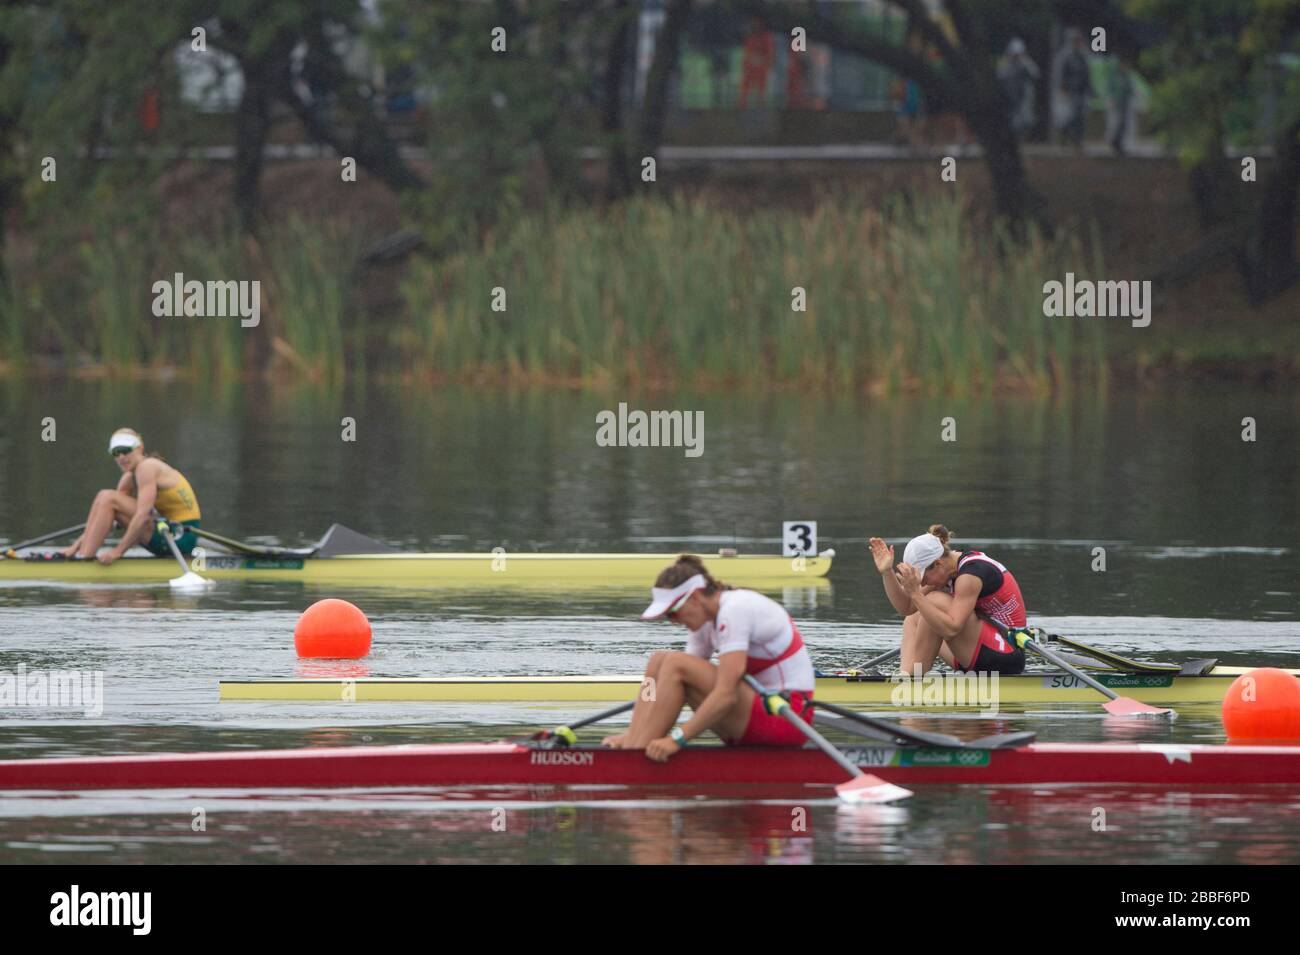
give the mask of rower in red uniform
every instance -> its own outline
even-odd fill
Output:
[[[905,617],[900,660],[902,671],[910,676],[929,672],[937,656],[959,671],[993,671],[1010,676],[1024,671],[1024,650],[1006,639],[987,618],[995,620],[1010,628],[1027,626],[1025,600],[1012,573],[1002,564],[979,551],[954,551],[948,547],[949,531],[936,523],[928,533],[912,539],[906,547],[903,561],[895,570],[893,549],[879,538],[871,538],[869,545],[890,603]]]
[[[769,689],[789,693],[792,707],[807,723],[813,720],[812,697],[816,678],[811,658],[790,615],[774,600],[753,591],[733,588],[713,578],[697,556],[682,556],[659,575],[652,590],[652,601],[641,617],[648,620],[664,617],[689,629],[685,651],[652,653],[628,731],[605,739],[606,746],[644,750],[650,759],[663,762],[709,729],[731,745],[802,746],[805,736],[785,719],[767,711],[760,696],[742,680],[748,673]],[[686,704],[694,711],[691,719],[679,727],[674,726]],[[716,653],[717,666],[709,662]]]

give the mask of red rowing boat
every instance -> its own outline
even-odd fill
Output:
[[[640,751],[620,751],[587,746],[553,749],[507,743],[357,747],[137,755],[0,761],[0,790],[187,789],[303,789],[517,785],[526,786],[608,785],[702,787],[721,785],[832,785],[843,781],[843,771],[816,749],[691,747],[662,765],[649,761]],[[1300,785],[1300,747],[1143,744],[1033,744],[1007,749],[944,749],[849,746],[843,752],[866,771],[897,784],[974,784],[978,785],[1113,784],[1188,786]]]

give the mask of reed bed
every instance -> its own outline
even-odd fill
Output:
[[[231,377],[245,370],[249,355],[262,353],[269,347],[292,360],[293,372],[322,380],[340,380],[348,369],[347,334],[366,325],[352,310],[359,239],[340,224],[293,218],[264,230],[258,241],[219,224],[202,234],[186,232],[166,235],[139,222],[129,226],[107,216],[84,225],[75,240],[43,268],[10,268],[8,284],[0,298],[0,359],[20,369],[39,355],[52,355],[69,368],[90,366],[112,374],[168,369],[203,377]],[[159,280],[173,281],[178,272],[188,281],[261,281],[260,326],[244,328],[238,316],[155,316],[153,284]]]
[[[418,333],[413,343],[419,365],[449,377],[483,376],[575,381],[587,385],[647,382],[703,386],[729,384],[961,392],[1007,389],[1046,389],[1105,374],[1104,341],[1099,320],[1044,318],[1042,284],[1073,270],[1079,278],[1097,273],[1097,258],[1075,238],[1049,240],[1034,232],[1016,243],[1000,228],[979,230],[963,200],[939,198],[900,201],[878,210],[847,198],[823,203],[804,214],[765,210],[740,215],[699,201],[635,201],[607,211],[562,212],[529,218],[496,235],[477,251],[414,267],[402,289]],[[791,308],[794,288],[806,290],[807,310]],[[505,311],[490,308],[495,288],[506,291]]]
[[[0,362],[19,369],[38,353],[115,372],[168,368],[203,377],[233,377],[255,366],[333,384],[372,370],[439,379],[483,379],[604,386],[629,384],[965,393],[996,390],[1049,390],[1106,376],[1103,320],[1044,318],[1042,285],[1071,271],[1083,278],[1102,274],[1098,241],[1070,235],[1050,240],[1034,232],[1015,242],[998,226],[984,227],[959,197],[903,197],[880,209],[847,195],[826,200],[802,213],[767,209],[739,213],[699,200],[636,200],[606,209],[557,210],[516,219],[473,249],[434,261],[414,260],[401,280],[405,314],[386,332],[390,366],[375,370],[366,349],[368,323],[357,301],[359,238],[343,224],[294,218],[263,230],[257,241],[217,225],[203,234],[172,234],[108,216],[85,225],[43,268],[12,267],[0,303]],[[181,272],[187,279],[262,281],[262,326],[243,329],[237,317],[154,317],[152,282]],[[806,291],[806,310],[791,307],[795,288]],[[504,290],[506,309],[492,310],[496,288]]]

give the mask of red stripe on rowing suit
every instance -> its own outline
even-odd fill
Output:
[[[790,618],[793,636],[790,644],[778,657],[769,659],[747,656],[746,671],[748,675],[754,676],[791,657],[805,647],[795,622]]]

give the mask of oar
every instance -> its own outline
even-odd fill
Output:
[[[854,670],[868,670],[896,659],[901,653],[901,647],[895,648],[870,659],[852,668]]]
[[[1176,718],[1176,713],[1172,710],[1150,706],[1134,699],[1117,694],[1053,651],[1048,650],[1029,635],[1030,631],[1025,629],[1012,630],[997,620],[981,616],[995,627],[1006,637],[1021,646],[1032,650],[1074,677],[1108,698],[1108,702],[1102,705],[1104,710],[1113,715],[1124,716],[1152,716]]]
[[[87,526],[83,523],[46,534],[9,546],[2,556],[9,557],[15,557],[18,550],[39,544],[68,535],[81,532]]]
[[[900,743],[889,734],[880,732],[867,725],[860,725],[853,717],[852,711],[848,711],[850,715],[834,715],[846,712],[836,709],[834,713],[818,712],[818,724],[880,743],[885,743],[897,748],[904,747],[913,748],[908,744]],[[1020,747],[1032,742],[1037,737],[1034,731],[1021,731],[981,737],[970,741],[959,741],[959,745],[937,748],[959,750],[988,750]],[[827,704],[820,702],[815,704],[819,710],[827,710]]]
[[[581,728],[628,711],[635,706],[636,700],[632,700],[598,713],[568,724],[557,727],[553,730],[541,730],[528,737],[519,737],[507,741],[512,742],[525,742],[555,740],[558,745],[565,746],[575,744],[577,740],[574,730]]]
[[[156,526],[166,541],[173,555],[182,569],[183,576],[169,580],[169,585],[174,589],[182,590],[193,589],[202,589],[212,586],[214,582],[201,576],[190,569],[186,563],[172,534],[169,523],[164,519],[160,519]]]
[[[836,786],[836,791],[841,800],[850,803],[881,803],[894,801],[914,795],[911,791],[864,772],[833,745],[794,712],[788,701],[765,687],[750,674],[746,674],[743,679],[763,700],[768,711],[781,716],[798,729],[826,755],[834,761],[850,776],[849,780]]]
[[[1148,663],[1134,660],[1101,648],[1094,647],[1076,640],[1055,634],[1046,634],[1048,642],[1058,643],[1082,653],[1090,655],[1105,665],[1118,670],[1147,673],[1179,673],[1182,668],[1179,664]]]
[[[926,746],[937,748],[964,748],[967,744],[957,737],[942,733],[935,733],[908,728],[892,721],[875,717],[819,700],[814,700],[814,706],[853,721],[876,732],[883,741],[903,741],[908,744]]]
[[[286,549],[271,547],[243,542],[218,534],[204,528],[194,527],[192,532],[198,537],[218,543],[235,550],[251,555],[272,557],[283,556],[289,553]]]

